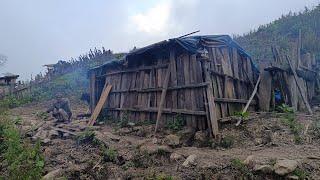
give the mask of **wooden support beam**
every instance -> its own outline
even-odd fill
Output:
[[[242,112],[243,115],[247,110],[249,108],[250,104],[252,101],[257,92],[258,87],[261,80],[261,75],[259,75],[257,82],[251,95],[245,107]]]
[[[91,72],[90,77],[90,109],[91,113],[93,112],[96,102],[95,103],[96,99],[95,100],[96,93],[95,85],[96,81],[96,77],[95,73]]]
[[[219,133],[219,130],[218,123],[215,111],[216,109],[214,100],[213,89],[211,82],[211,79],[209,71],[206,63],[204,63],[204,67],[203,69],[204,71],[205,81],[209,83],[209,84],[207,87],[206,91],[208,106],[210,121],[211,124],[209,126],[210,127],[214,137],[217,138]],[[210,126],[211,125],[211,128]]]
[[[219,103],[236,103],[243,104],[247,104],[248,100],[244,99],[239,99],[223,98],[216,98],[215,97],[214,102]],[[252,100],[253,101],[249,104],[252,105],[256,104],[256,101]]]
[[[159,105],[158,110],[157,116],[155,129],[155,133],[157,132],[162,113],[163,109],[163,107],[167,91],[168,86],[171,73],[171,65],[174,63],[175,59],[175,54],[173,50],[170,50],[170,63],[167,69],[166,75],[163,83],[163,87],[162,91]]]
[[[115,93],[121,93],[132,92],[145,93],[161,91],[164,89],[162,88],[145,88],[139,89],[141,88],[135,88],[137,89],[120,90],[111,91],[110,93],[112,94]],[[202,88],[207,86],[209,84],[207,83],[201,83],[197,84],[194,84],[178,86],[170,87],[167,88],[168,91],[177,90],[185,89]]]
[[[222,77],[226,78],[225,77],[238,81],[239,81],[246,84],[250,84],[250,81],[245,80],[237,78],[233,76],[225,74],[223,74],[214,70],[211,69],[209,70],[210,74]]]
[[[294,69],[287,55],[286,58],[286,59],[294,76],[295,81],[296,83],[301,96],[302,96],[303,101],[305,105],[306,106],[309,113],[309,114],[313,114],[312,110],[311,109],[310,105],[305,95],[306,94],[303,94],[302,88],[298,81],[298,77],[295,70]]]
[[[97,76],[97,78],[101,78],[107,76],[120,74],[125,73],[133,73],[141,71],[156,69],[167,68],[168,66],[168,64],[162,64],[160,65],[147,66],[143,67],[134,69],[129,69],[120,71],[112,72]]]
[[[163,114],[181,114],[190,115],[201,116],[205,116],[206,114],[206,112],[204,111],[198,111],[183,109],[175,109],[163,108],[162,111]],[[107,110],[114,111],[123,111],[140,112],[145,112],[156,113],[158,112],[158,108],[154,108],[150,107],[151,108],[107,108]]]
[[[89,122],[88,121],[88,126],[93,126],[104,105],[107,99],[112,87],[112,85],[107,85],[107,83],[105,83],[105,86],[102,93],[98,103],[93,112]]]
[[[246,105],[242,111],[242,114],[246,113],[247,109],[249,108],[250,104],[252,101],[257,92],[258,87],[261,80],[261,75],[259,75],[257,82],[251,95]],[[236,126],[239,126],[242,120],[242,118],[237,122]]]

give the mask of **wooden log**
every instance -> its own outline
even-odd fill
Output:
[[[89,122],[88,121],[88,126],[90,126],[94,125],[95,122],[102,109],[102,108],[106,101],[111,90],[112,86],[113,85],[105,85],[105,87],[101,96],[97,105],[94,110],[94,112],[93,112]]]
[[[309,114],[313,114],[313,113],[310,106],[308,101],[307,98],[306,99],[304,92],[303,94],[302,88],[298,81],[298,77],[295,70],[294,70],[290,61],[287,55],[286,58],[286,59],[293,73],[294,77],[296,83],[301,96],[304,103],[307,108],[307,109],[309,113]]]

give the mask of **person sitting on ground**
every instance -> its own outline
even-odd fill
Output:
[[[68,98],[62,98],[62,95],[57,93],[55,101],[52,105],[47,111],[47,113],[48,113],[52,112],[52,116],[58,120],[58,122],[70,122],[72,115],[72,113],[70,109],[70,103]]]

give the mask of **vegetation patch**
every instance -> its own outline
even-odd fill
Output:
[[[232,161],[231,159],[231,164],[232,168],[233,168],[239,171],[242,178],[239,179],[254,179],[254,175],[253,174],[247,166],[239,159],[233,159]]]
[[[175,116],[172,121],[171,121],[167,123],[167,128],[171,130],[176,132],[177,131],[183,130],[182,129],[184,125],[184,122],[182,116],[179,114]]]
[[[298,177],[300,178],[298,179],[308,179],[309,174],[305,171],[299,168],[297,168],[297,170],[296,168],[292,174]]]
[[[22,139],[17,128],[15,126],[14,122],[9,119],[5,112],[1,112],[0,117],[0,162],[2,162],[0,165],[0,171],[4,179],[41,179],[44,166],[44,158],[41,152],[40,148],[40,144],[39,140],[33,147],[29,142]]]
[[[117,161],[118,153],[115,149],[111,148],[106,149],[103,153],[104,161],[109,162],[115,162]]]
[[[77,143],[80,144],[88,143],[99,144],[98,140],[95,138],[95,134],[94,131],[90,130],[84,130],[86,131],[82,132],[76,136]]]
[[[301,124],[297,121],[294,113],[286,113],[282,118],[282,123],[289,127],[294,136],[294,140],[296,144],[298,144],[302,143],[302,139],[300,135],[302,131],[303,127],[302,124]]]

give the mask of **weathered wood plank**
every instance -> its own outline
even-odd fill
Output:
[[[102,77],[114,75],[125,73],[136,73],[136,72],[149,70],[156,69],[164,69],[168,67],[168,64],[157,64],[159,65],[148,66],[132,69],[123,70],[114,72],[107,73],[99,76],[97,76],[97,78],[101,78]]]
[[[206,92],[208,100],[207,100],[208,102],[209,112],[211,127],[210,127],[213,133],[213,135],[216,139],[219,133],[219,130],[218,123],[215,111],[215,104],[214,100],[212,84],[210,83],[211,84],[207,86]],[[205,80],[206,82],[210,82],[211,80],[209,72],[207,67],[206,64],[203,68],[203,70],[205,74]]]
[[[107,99],[112,87],[112,85],[105,85],[105,87],[101,96],[97,105],[94,110],[94,112],[93,112],[89,122],[88,121],[88,126],[90,126],[94,125],[94,124],[102,109],[102,108],[104,105]]]
[[[305,105],[306,106],[309,113],[309,114],[313,114],[312,110],[311,109],[310,105],[307,98],[306,98],[304,93],[301,87],[301,86],[298,81],[298,77],[295,70],[294,70],[292,65],[287,55],[286,59],[293,73],[294,77],[296,83],[301,96]]]
[[[163,106],[165,102],[164,102],[166,97],[168,85],[169,85],[169,81],[171,73],[171,65],[173,62],[171,61],[175,59],[171,58],[170,59],[170,64],[167,70],[165,78],[163,84],[163,89],[161,94],[160,103],[159,103],[157,116],[155,129],[155,133],[157,132],[158,128],[162,113],[163,109]],[[170,51],[170,57],[175,55],[173,51]]]

